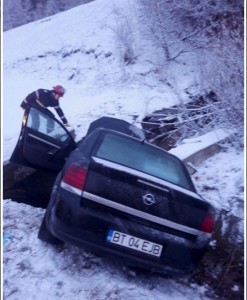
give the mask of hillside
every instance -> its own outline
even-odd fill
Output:
[[[213,125],[215,129],[239,129],[231,144],[225,144],[221,153],[199,166],[193,179],[200,193],[214,204],[219,212],[217,235],[213,241],[208,255],[201,268],[192,279],[170,279],[158,277],[153,274],[139,274],[118,265],[118,262],[105,260],[83,250],[66,245],[64,249],[53,248],[40,242],[37,238],[37,231],[44,212],[43,209],[16,203],[9,199],[3,202],[3,232],[7,233],[3,253],[3,293],[5,299],[69,299],[152,299],[211,299],[220,295],[225,299],[240,299],[243,294],[244,176],[243,121],[243,51],[242,36],[237,34],[241,25],[237,25],[230,32],[234,37],[229,41],[229,30],[224,28],[224,34],[212,36],[212,23],[203,37],[195,35],[195,39],[183,44],[177,35],[181,28],[170,20],[170,35],[174,28],[178,29],[169,45],[180,48],[169,48],[173,52],[185,50],[177,59],[167,60],[162,49],[143,28],[145,13],[140,6],[141,2],[148,4],[154,1],[125,1],[96,0],[92,2],[16,28],[3,32],[3,71],[2,130],[3,160],[8,159],[14,148],[19,135],[22,117],[21,102],[29,93],[39,88],[51,88],[58,83],[66,87],[67,92],[61,100],[61,105],[69,121],[76,133],[77,140],[84,136],[90,122],[104,115],[118,117],[140,126],[144,117],[158,110],[176,105],[183,105],[194,96],[203,95],[211,90],[217,94],[219,106],[214,106],[218,117]],[[226,9],[232,8],[231,16],[242,10],[242,2],[238,1],[235,8],[229,4]],[[219,15],[214,21],[220,26],[224,23]],[[193,127],[193,135],[197,137],[201,134]],[[218,10],[224,1],[216,1]],[[199,40],[201,48],[194,44]],[[233,20],[230,16],[226,20]]]

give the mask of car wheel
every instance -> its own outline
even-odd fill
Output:
[[[49,243],[55,245],[63,245],[64,243],[64,242],[55,237],[48,229],[46,223],[46,212],[43,218],[42,222],[39,229],[38,236],[38,237],[41,241]]]

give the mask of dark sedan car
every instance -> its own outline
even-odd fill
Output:
[[[186,168],[182,161],[162,149],[150,144],[145,140],[145,136],[141,130],[124,121],[112,118],[102,118],[91,124],[85,138],[76,144],[70,134],[59,121],[31,107],[24,116],[20,138],[10,161],[49,171],[57,174],[50,198],[38,235],[41,240],[55,244],[66,242],[89,249],[90,251],[122,261],[127,265],[146,269],[167,274],[183,274],[193,271],[207,249],[214,226],[214,210],[212,206],[198,195]],[[40,124],[38,130],[32,128],[32,117],[39,115]]]

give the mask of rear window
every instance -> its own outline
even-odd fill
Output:
[[[190,190],[193,190],[190,181],[186,175],[182,164],[179,160],[165,152],[136,140],[127,138],[123,136],[107,133],[104,138],[96,153],[97,157],[137,170],[170,182]]]

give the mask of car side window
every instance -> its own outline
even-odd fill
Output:
[[[64,142],[68,140],[69,136],[65,129],[55,120],[48,115],[34,108],[30,108],[30,111],[28,117],[27,123],[27,127],[28,127],[36,131],[49,136],[59,141]]]

